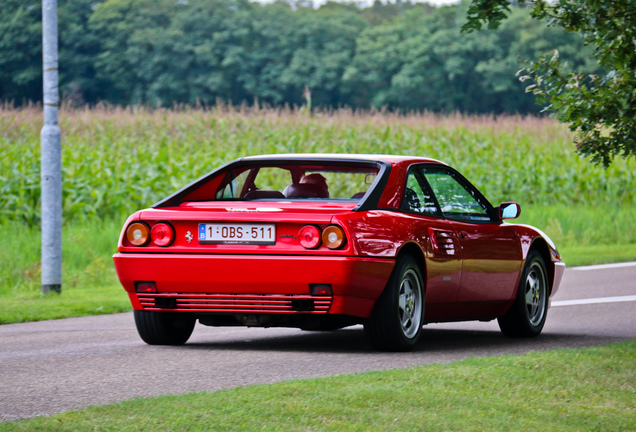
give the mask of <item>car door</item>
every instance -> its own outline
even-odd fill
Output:
[[[426,166],[421,168],[421,172],[432,191],[442,216],[450,222],[458,236],[462,260],[462,270],[457,301],[465,303],[506,301],[513,297],[522,264],[522,254],[519,240],[513,228],[499,220],[495,210],[481,194],[461,175],[448,167]],[[482,309],[473,311],[476,316],[487,312]],[[467,314],[473,313],[468,309]]]
[[[442,319],[449,316],[449,310],[453,308],[454,303],[457,299],[461,274],[461,252],[458,236],[451,222],[443,218],[430,190],[416,165],[409,171],[401,205],[401,209],[410,220],[410,229],[416,239],[423,243],[422,248],[427,251],[426,264],[426,302],[427,306],[425,316],[426,320]]]

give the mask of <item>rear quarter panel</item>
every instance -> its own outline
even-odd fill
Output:
[[[402,252],[406,251],[421,263],[423,274],[426,279],[426,286],[427,304],[454,302],[457,298],[461,269],[461,254],[458,249],[455,255],[442,254],[434,254],[429,235],[429,227],[445,230],[449,230],[449,224],[444,220],[394,211],[379,210],[366,212],[362,215],[349,214],[338,217],[339,221],[345,228],[352,241],[354,249],[363,257],[378,257],[395,258]]]

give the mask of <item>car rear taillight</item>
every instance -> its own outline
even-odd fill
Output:
[[[169,224],[165,223],[158,223],[152,227],[150,234],[151,239],[153,243],[157,246],[165,247],[170,245],[174,239],[174,229]]]
[[[135,222],[128,227],[126,231],[126,238],[132,245],[137,246],[142,246],[148,243],[150,236],[150,230],[148,226],[144,223],[139,222]]]
[[[321,233],[318,227],[311,225],[307,225],[302,227],[298,235],[299,241],[302,246],[306,248],[311,249],[318,247],[320,243],[321,239]]]
[[[341,247],[345,242],[345,238],[344,231],[340,227],[335,225],[331,225],[324,230],[322,234],[322,242],[330,249],[337,249]]]

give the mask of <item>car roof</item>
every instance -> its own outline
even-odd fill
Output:
[[[185,197],[215,176],[232,168],[243,164],[249,165],[289,163],[293,164],[310,165],[314,163],[354,163],[377,164],[383,166],[377,179],[372,188],[372,193],[353,210],[366,210],[377,207],[386,186],[389,181],[389,177],[394,178],[394,182],[401,183],[402,177],[410,165],[415,164],[428,163],[446,165],[445,163],[434,159],[411,156],[364,154],[309,153],[294,153],[292,154],[275,154],[243,157],[232,161],[216,169],[153,205],[153,208],[158,208],[176,205]]]
[[[380,161],[395,165],[401,164],[405,162],[409,163],[437,163],[446,165],[445,163],[435,159],[415,156],[395,155],[373,154],[349,154],[327,153],[292,153],[290,154],[274,154],[244,157],[239,160],[254,161],[280,160],[309,161],[313,160],[318,161],[364,161],[375,162]]]

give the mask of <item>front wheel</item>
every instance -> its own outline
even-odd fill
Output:
[[[506,336],[517,337],[534,337],[540,334],[544,326],[547,317],[549,290],[546,266],[542,256],[534,250],[528,254],[515,301],[506,315],[497,319],[501,330]]]
[[[139,311],[135,310],[134,315],[136,326],[139,334],[143,341],[151,345],[182,345],[188,340],[193,331],[196,320],[194,316],[188,313],[155,311]]]
[[[413,349],[420,336],[424,317],[424,287],[421,271],[415,259],[407,254],[398,258],[396,265],[384,291],[376,303],[371,315],[365,324],[365,332],[369,337],[374,348],[384,351],[405,351]]]

